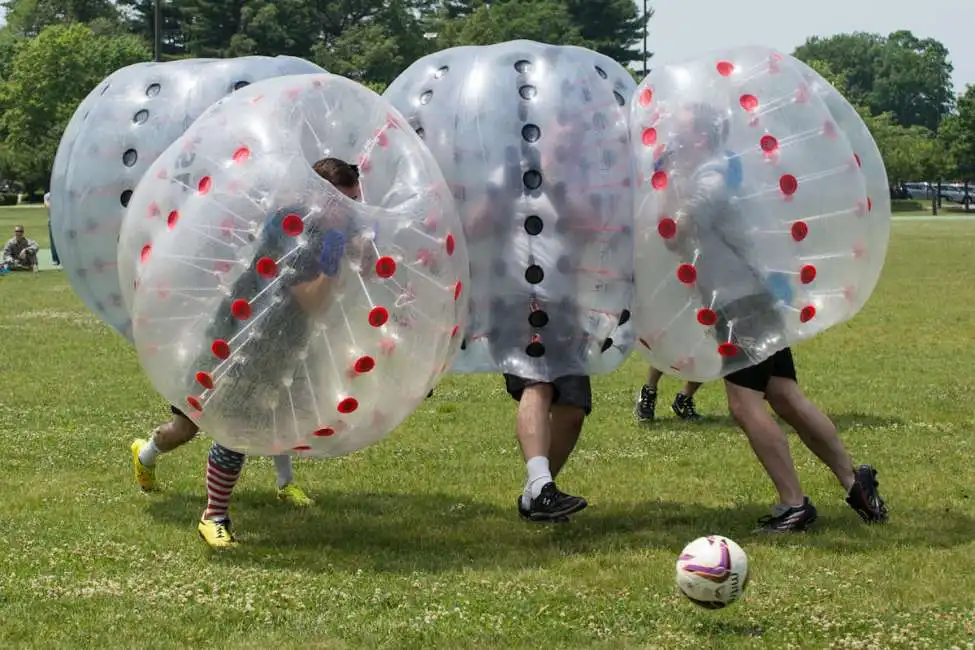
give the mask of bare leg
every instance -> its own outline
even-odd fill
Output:
[[[194,422],[184,416],[174,415],[171,421],[160,426],[154,431],[152,438],[160,453],[167,453],[191,441],[197,434],[199,429]]]
[[[525,461],[538,457],[547,457],[551,443],[551,425],[549,415],[553,397],[553,387],[549,384],[531,384],[524,388],[518,407],[516,421],[516,433]]]
[[[663,376],[663,372],[651,366],[648,372],[648,376],[646,386],[652,391],[656,391],[660,380]]]
[[[581,408],[573,406],[557,405],[552,405],[550,414],[551,440],[548,454],[552,477],[557,477],[576,445],[581,433],[585,417],[585,411]]]
[[[781,504],[792,507],[801,506],[804,502],[804,497],[785,434],[768,412],[762,393],[725,381],[729,409],[732,416],[747,436],[754,452],[762,464],[777,490]]]
[[[828,466],[834,473],[846,492],[850,491],[855,481],[853,462],[839,437],[831,420],[803,394],[795,381],[780,377],[773,377],[770,381],[767,390],[767,399],[775,412],[794,428],[806,447]]]
[[[688,381],[681,392],[684,396],[692,399],[698,390],[702,385],[702,383],[696,382],[692,382]]]

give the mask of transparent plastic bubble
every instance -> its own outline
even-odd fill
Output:
[[[119,284],[116,262],[120,224],[138,181],[157,157],[190,126],[194,120],[219,98],[258,80],[285,75],[324,72],[316,65],[294,57],[253,57],[222,60],[194,59],[160,63],[140,63],[120,69],[101,82],[78,106],[62,137],[52,170],[51,189],[52,197],[51,222],[59,256],[72,288],[89,308],[122,335],[131,340],[131,324]]]
[[[402,423],[451,364],[466,324],[469,265],[462,229],[445,180],[432,156],[403,118],[380,96],[352,81],[332,75],[300,75],[258,82],[216,103],[156,160],[136,189],[122,227],[119,255],[122,283],[132,308],[134,338],[140,361],[156,389],[226,447],[250,454],[297,453],[321,457],[345,454],[377,442]],[[342,192],[315,172],[312,166],[327,157],[359,166],[362,201]],[[146,221],[164,226],[147,230]]]
[[[686,62],[656,68],[638,88],[631,110],[631,136],[641,180],[637,190],[635,327],[640,348],[655,366],[692,380],[707,381],[758,363],[783,348],[852,318],[866,302],[882,268],[889,232],[889,204],[883,165],[861,120],[833,99],[811,70],[793,58],[766,48],[748,47],[707,54]],[[869,160],[872,178],[865,177],[863,160]]]
[[[448,49],[416,61],[391,84],[384,95],[404,114],[435,156],[449,182],[463,223],[471,258],[472,291],[470,324],[454,372],[503,372],[548,381],[564,375],[587,375],[611,372],[628,353],[625,335],[614,334],[632,299],[632,211],[634,172],[629,148],[628,105],[636,85],[627,71],[613,60],[583,48],[553,46],[527,41],[515,41],[497,45]]]

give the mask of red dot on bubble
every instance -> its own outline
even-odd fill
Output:
[[[871,211],[872,211],[872,207],[873,205],[872,200],[869,196],[867,199],[867,208],[868,212]]]
[[[653,92],[651,88],[646,88],[641,91],[639,98],[639,101],[642,106],[648,106],[652,103],[653,99]]]
[[[649,147],[655,145],[657,141],[657,132],[655,128],[650,127],[645,129],[642,134],[642,141],[644,145]]]
[[[198,188],[199,193],[204,195],[208,193],[212,188],[212,181],[210,177],[206,176],[199,181]]]
[[[836,125],[830,121],[826,121],[823,126],[823,135],[831,140],[837,136]]]
[[[180,215],[177,210],[173,210],[168,214],[167,219],[167,227],[171,230],[175,227],[179,219]]]
[[[396,271],[396,262],[390,256],[383,256],[376,261],[375,270],[377,275],[382,278],[388,278],[394,275]]]
[[[369,372],[375,368],[375,359],[372,357],[367,355],[361,357],[354,362],[353,367],[354,371],[358,374],[364,374]]]
[[[763,151],[767,153],[771,153],[775,152],[779,148],[779,144],[777,140],[774,136],[768,135],[764,135],[760,140],[760,145]]]
[[[146,244],[142,249],[140,253],[140,261],[145,264],[150,258],[152,248],[151,244]]]
[[[211,346],[211,351],[218,359],[224,360],[229,357],[231,352],[229,344],[224,340],[216,339]]]
[[[295,237],[301,234],[304,229],[304,225],[300,216],[296,214],[288,214],[283,218],[281,226],[284,233],[290,236]]]
[[[731,62],[727,61],[719,61],[716,66],[717,71],[720,75],[724,77],[728,77],[732,75],[735,70],[735,66]]]
[[[246,300],[242,299],[237,299],[232,303],[231,308],[232,315],[239,320],[245,320],[251,317],[252,311],[250,303]]]
[[[857,165],[857,166],[862,168],[862,163],[861,159],[858,154],[854,153],[854,158]]]
[[[668,183],[668,177],[666,172],[661,170],[654,173],[651,178],[651,186],[656,190],[662,190],[666,188]]]
[[[383,326],[388,321],[389,315],[388,310],[381,306],[376,306],[369,312],[368,317],[369,324],[373,327],[377,328]]]
[[[756,96],[749,94],[743,94],[739,99],[739,103],[744,110],[748,112],[752,112],[757,109],[759,105],[759,101]]]
[[[803,240],[807,237],[809,230],[808,225],[802,221],[797,221],[791,225],[791,235],[794,240],[798,242]]]
[[[236,163],[241,163],[245,162],[249,159],[250,155],[250,150],[246,147],[240,147],[233,153],[232,160]]]
[[[725,342],[719,345],[717,350],[719,355],[723,357],[731,357],[735,356],[738,352],[738,347],[734,344]]]
[[[800,271],[800,281],[804,284],[809,284],[815,280],[817,273],[817,271],[814,265],[804,265]]]
[[[454,293],[454,297],[455,301],[458,300],[462,292],[463,288],[462,282],[458,281],[455,286]]]
[[[202,386],[207,389],[211,389],[214,387],[214,383],[210,374],[206,372],[201,371],[196,373],[196,381]]]
[[[355,398],[347,397],[340,401],[337,407],[338,412],[344,414],[350,414],[357,410],[359,403]]]
[[[303,452],[310,451],[311,447],[307,445],[299,445],[292,448],[292,451],[299,452]]]
[[[378,134],[377,142],[380,147],[384,147],[388,145],[388,137],[383,131]]]
[[[313,432],[313,436],[318,437],[329,437],[335,434],[335,430],[330,427],[322,427]]]
[[[455,338],[458,333],[459,329],[459,325],[454,325],[451,331],[451,338]]]
[[[153,201],[148,207],[147,213],[147,217],[151,219],[161,214],[159,206]]]
[[[688,285],[692,284],[696,281],[697,273],[696,268],[691,264],[684,263],[680,265],[677,270],[677,277],[680,282]]]
[[[275,261],[269,257],[262,257],[256,261],[256,270],[259,275],[266,278],[274,277],[277,273],[277,265]]]
[[[814,318],[816,314],[816,310],[814,306],[808,305],[801,310],[800,315],[800,320],[803,324],[807,322]]]
[[[456,244],[454,236],[452,234],[448,234],[445,239],[445,248],[448,255],[452,256],[455,250],[455,246]]]
[[[794,175],[786,174],[779,179],[779,187],[783,194],[787,196],[792,196],[798,190],[798,180]]]
[[[202,407],[201,403],[197,397],[193,396],[188,396],[186,399],[187,404],[195,411],[201,411]]]
[[[659,220],[657,230],[659,235],[664,239],[671,239],[676,235],[677,225],[675,220],[669,217],[663,217]]]
[[[703,308],[698,310],[697,315],[697,321],[704,326],[713,326],[717,321],[717,315],[715,311],[709,308]]]

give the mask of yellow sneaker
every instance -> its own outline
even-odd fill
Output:
[[[155,474],[155,467],[147,467],[140,461],[139,456],[141,450],[149,441],[142,439],[135,439],[131,445],[133,467],[135,479],[143,491],[149,492],[158,490]]]
[[[289,483],[278,490],[277,499],[294,507],[301,508],[311,507],[315,503],[302,489],[293,483]]]
[[[231,523],[230,519],[212,520],[202,519],[198,525],[198,531],[200,535],[211,548],[219,549],[224,548],[229,548],[237,546],[231,530]]]

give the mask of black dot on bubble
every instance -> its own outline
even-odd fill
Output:
[[[425,130],[421,127],[416,129],[415,130],[416,133],[422,140],[425,136]]]
[[[427,105],[432,100],[433,94],[433,90],[428,90],[421,94],[419,100],[422,105]]]
[[[536,170],[528,170],[523,175],[522,181],[525,187],[530,190],[536,190],[541,186],[543,181],[541,173]]]
[[[525,100],[530,100],[537,96],[537,87],[530,85],[524,85],[519,88],[519,95]]]
[[[131,199],[133,192],[132,190],[126,190],[121,193],[120,200],[122,207],[127,207]]]
[[[542,232],[544,225],[542,219],[536,215],[530,215],[525,220],[524,226],[526,233],[532,236],[537,236]]]
[[[563,255],[558,258],[556,265],[556,268],[559,273],[566,274],[570,273],[572,270],[572,262],[569,256]]]
[[[88,111],[86,111],[83,116],[83,120],[87,120],[89,116],[90,112]]]
[[[607,351],[612,348],[614,343],[612,338],[608,338],[604,340],[604,341],[601,347],[601,352],[605,353]]]
[[[619,318],[618,325],[621,326],[630,320],[631,314],[629,310],[624,309],[621,313]]]
[[[625,106],[626,101],[623,95],[618,92],[619,91],[614,91],[614,96],[619,106]]]
[[[518,60],[514,65],[515,70],[520,73],[525,74],[532,70],[532,65],[530,61],[526,60]]]
[[[443,78],[449,70],[449,66],[445,66],[440,67],[434,74],[434,77],[437,79]]]
[[[608,77],[607,73],[601,68],[598,66],[594,66],[595,70],[600,77],[604,79],[607,79]]]
[[[536,358],[542,357],[545,353],[545,349],[544,345],[539,342],[533,342],[526,346],[525,352],[529,357]]]
[[[157,83],[153,83],[147,87],[146,92],[146,97],[154,97],[158,95],[161,90],[161,85]]]
[[[68,239],[73,240],[77,239],[78,234],[77,230],[73,229],[69,229],[66,234],[68,238]]]
[[[100,92],[100,95],[104,95],[108,90],[110,88],[110,84],[105,84],[107,85],[103,86]]]
[[[232,87],[235,92],[250,85],[250,82],[241,80],[234,83]]]
[[[149,110],[143,109],[137,112],[133,117],[133,122],[137,124],[142,124],[146,122],[149,116]]]
[[[534,124],[525,124],[522,129],[522,136],[525,141],[531,143],[537,142],[540,139],[541,133],[540,127]]]
[[[534,328],[543,328],[549,323],[549,316],[544,310],[535,310],[528,316],[529,324]]]
[[[128,149],[123,153],[122,160],[123,164],[127,167],[131,167],[135,165],[138,159],[138,155],[136,149]]]
[[[544,278],[544,271],[539,265],[533,264],[525,269],[525,280],[530,284],[536,285],[542,282]]]
[[[464,338],[461,343],[460,348],[462,351],[467,349],[467,340],[468,339]]]

